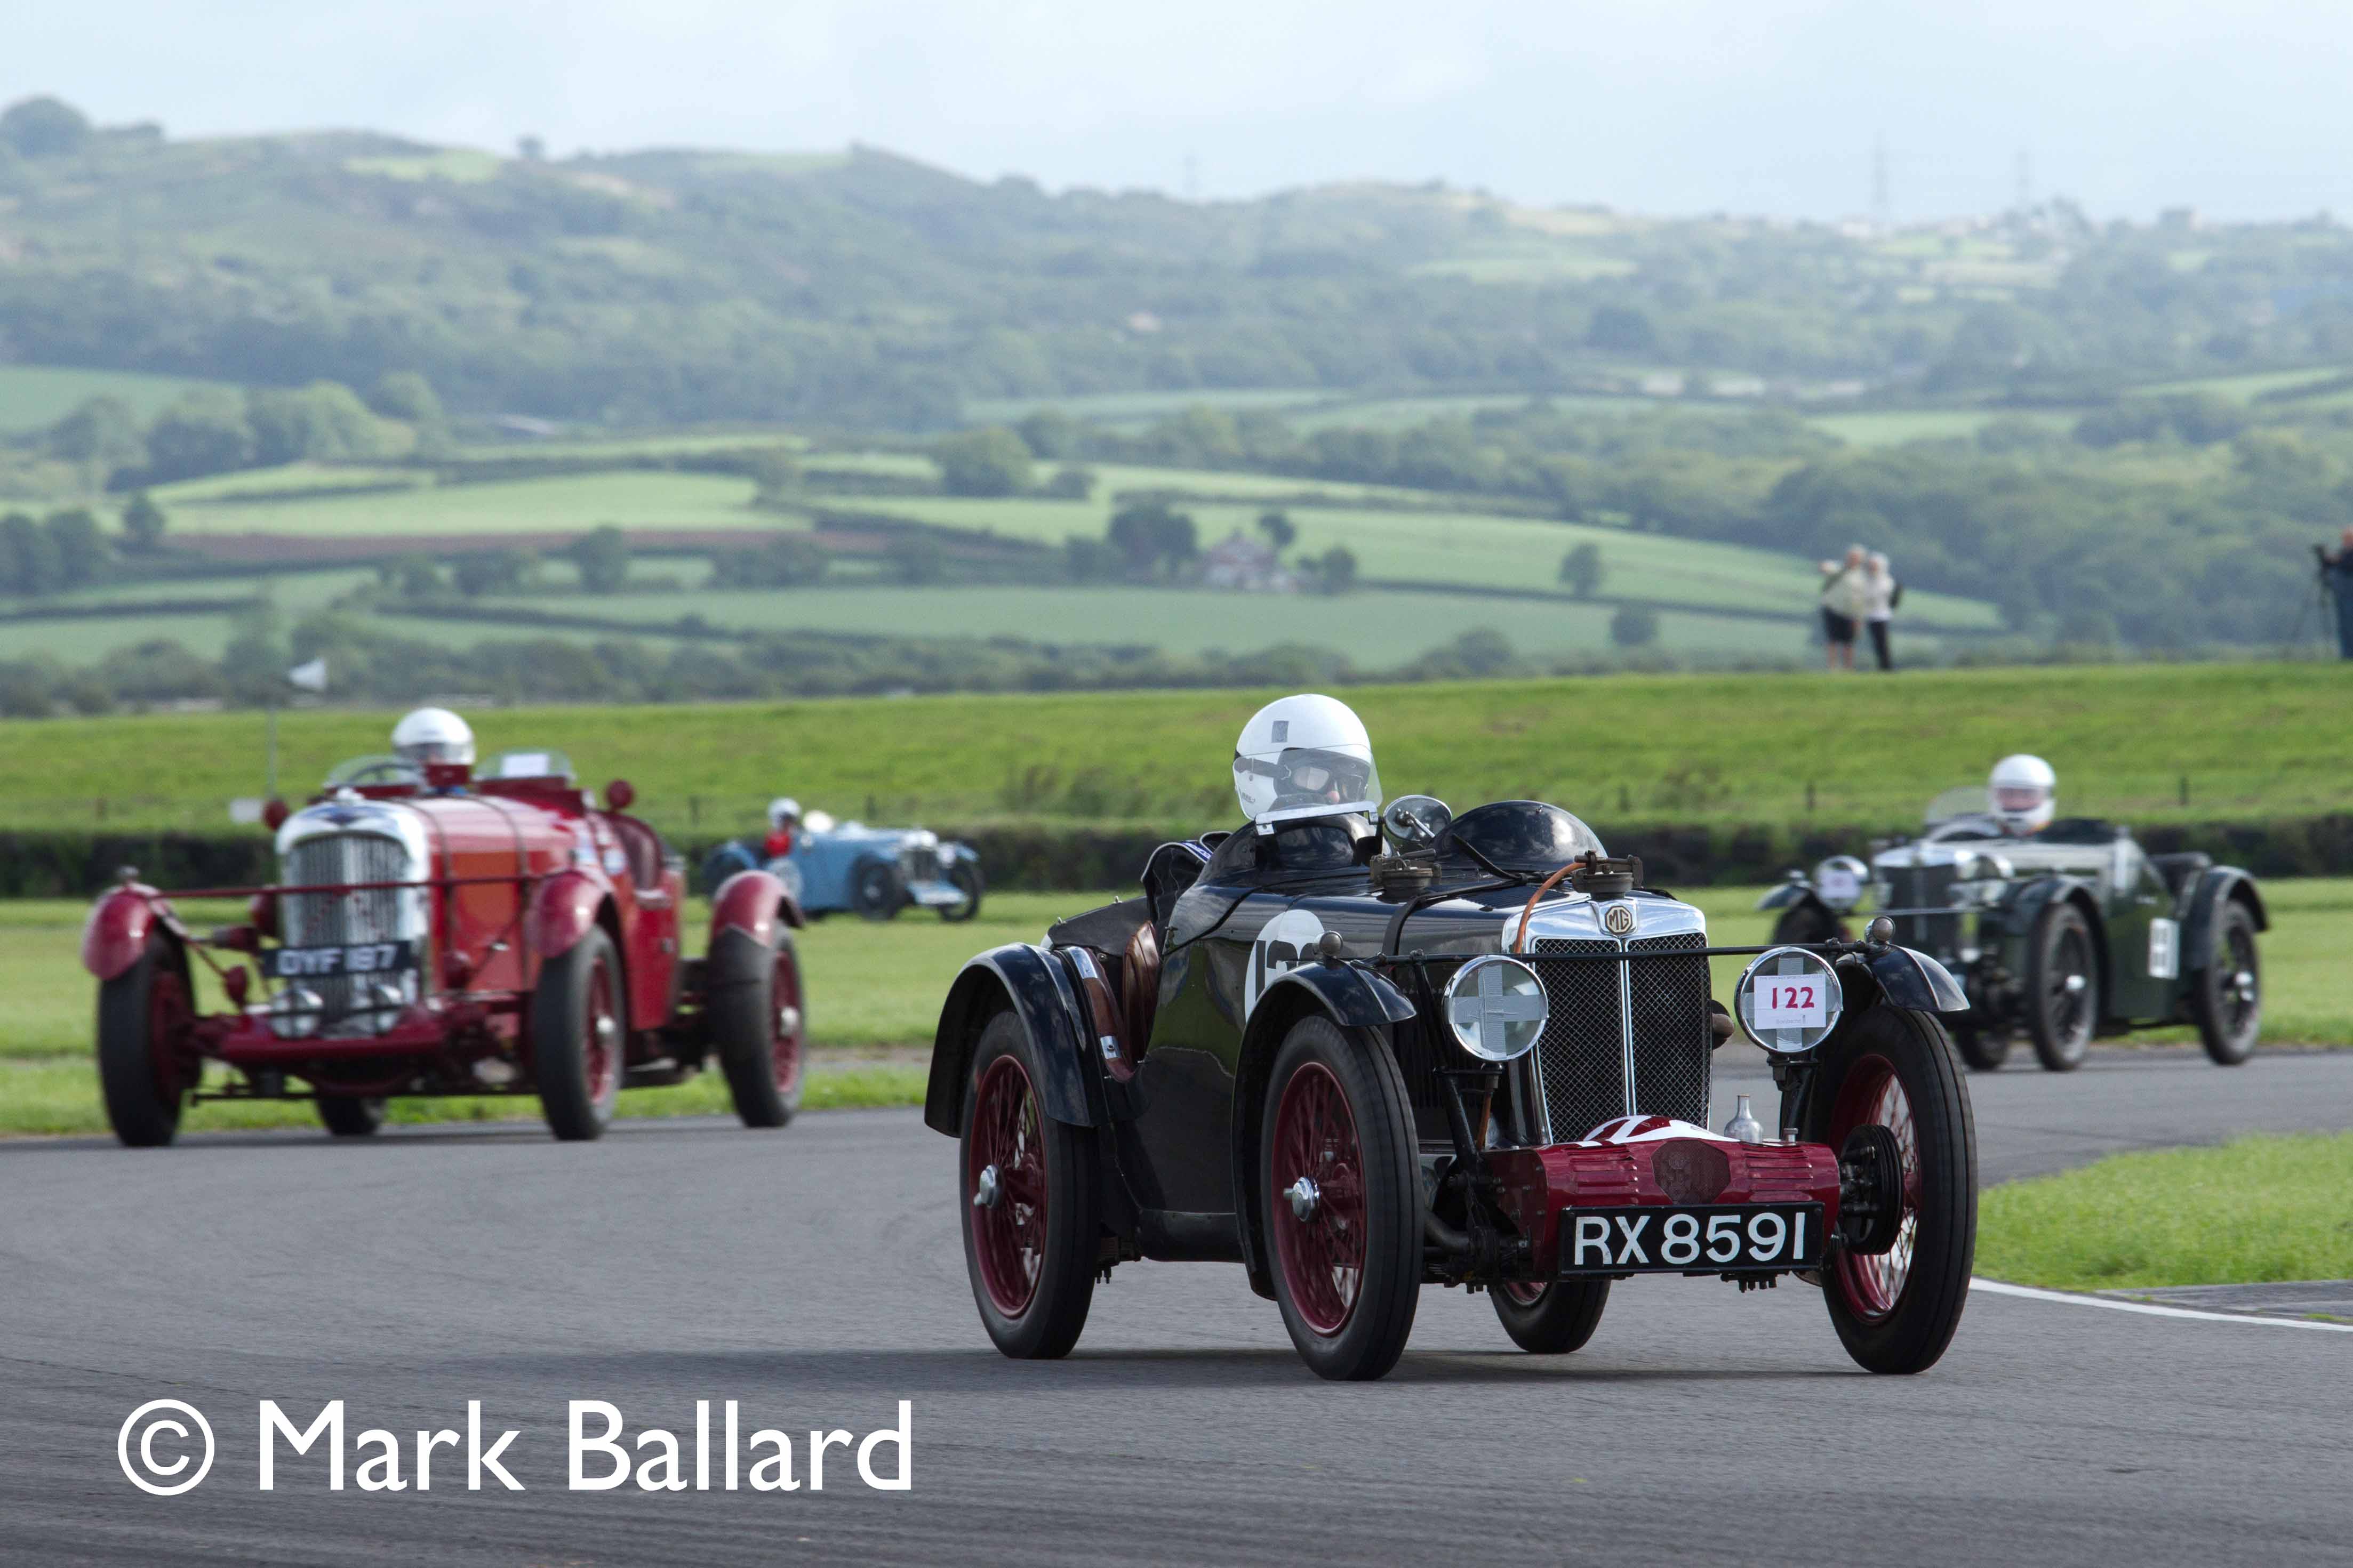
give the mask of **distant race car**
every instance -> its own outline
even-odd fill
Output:
[[[1230,1261],[1278,1308],[1301,1357],[1326,1378],[1380,1377],[1402,1352],[1425,1284],[1487,1289],[1508,1336],[1535,1352],[1574,1352],[1594,1332],[1613,1281],[1654,1272],[1762,1289],[1791,1276],[1821,1289],[1836,1332],[1857,1363],[1878,1373],[1915,1373],[1941,1356],[1964,1310],[1973,1254],[1977,1161],[1966,1083],[1937,1016],[1966,1002],[1936,962],[1883,940],[1763,948],[1712,948],[1700,910],[1642,886],[1639,862],[1609,859],[1587,826],[1552,805],[1504,801],[1453,816],[1429,796],[1392,801],[1378,829],[1362,814],[1268,822],[1161,847],[1144,868],[1144,896],[1060,921],[1039,943],[1003,945],[972,958],[952,986],[937,1026],[924,1121],[960,1142],[958,1208],[973,1294],[987,1332],[1008,1356],[1059,1357],[1080,1337],[1098,1279],[1134,1259]],[[1778,1121],[1709,1131],[1711,1062],[1736,1017],[1769,1055],[1782,1094]],[[1757,954],[1726,1010],[1711,998],[1710,955]]]
[[[280,874],[269,887],[159,892],[127,868],[90,911],[81,957],[99,982],[97,1057],[109,1121],[126,1145],[170,1143],[185,1105],[196,1100],[312,1100],[327,1130],[340,1137],[374,1133],[392,1097],[536,1093],[556,1138],[595,1139],[607,1125],[621,1088],[681,1082],[715,1054],[746,1125],[782,1127],[800,1103],[806,1038],[805,994],[791,931],[803,917],[776,877],[746,870],[715,891],[707,958],[681,955],[681,866],[653,828],[627,814],[633,789],[615,780],[600,806],[558,752],[495,757],[478,777],[470,764],[367,758],[337,770],[311,803],[293,812],[271,803]],[[174,900],[248,899],[246,921],[202,933],[184,921]],[[212,970],[229,1005],[218,1014],[198,1011],[198,970]]]
[[[2092,1038],[2142,1028],[2194,1024],[2212,1061],[2229,1067],[2247,1060],[2261,1029],[2261,968],[2256,938],[2270,923],[2255,878],[2199,852],[2147,856],[2126,826],[2097,818],[2061,818],[2026,837],[2011,836],[1990,812],[1985,788],[1970,785],[1940,794],[1929,807],[1922,837],[1877,851],[1869,866],[1844,855],[1824,861],[1810,878],[1796,869],[1757,906],[1777,912],[1774,942],[1810,942],[1844,935],[1848,917],[1866,909],[1893,919],[1897,938],[1947,964],[1969,994],[1969,1012],[1947,1022],[1964,1059],[1981,1071],[2000,1067],[2022,1028],[2045,1068],[2066,1072],[2081,1065]]]
[[[764,860],[755,843],[723,843],[704,859],[702,877],[707,889],[743,869],[760,868],[780,878],[805,912],[816,916],[847,910],[873,921],[888,921],[910,906],[934,910],[947,922],[967,921],[978,913],[986,887],[977,853],[967,844],[943,841],[930,830],[874,828],[854,821],[838,825],[824,812],[811,812],[799,826],[788,855]]]

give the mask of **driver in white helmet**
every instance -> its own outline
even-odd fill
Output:
[[[1352,813],[1378,814],[1382,796],[1367,731],[1349,707],[1327,696],[1308,694],[1285,698],[1267,705],[1250,719],[1237,742],[1233,765],[1236,792],[1245,816],[1266,833],[1286,821]]]
[[[2033,836],[2050,824],[2055,813],[2056,774],[2051,765],[2038,756],[2021,753],[2004,758],[1994,766],[1989,778],[1989,796],[1993,816],[2012,837],[2025,838]]]
[[[790,797],[777,797],[770,803],[767,812],[771,828],[764,842],[764,858],[772,860],[790,855],[802,816],[801,808],[797,801]]]
[[[391,738],[396,755],[415,769],[421,781],[427,764],[462,764],[470,768],[476,759],[475,740],[470,725],[455,712],[437,707],[424,707],[407,713],[394,728]]]

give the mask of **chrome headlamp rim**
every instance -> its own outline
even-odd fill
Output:
[[[1814,1050],[1837,1029],[1843,1014],[1842,989],[1833,966],[1823,956],[1806,948],[1787,945],[1772,948],[1752,959],[1735,984],[1733,1014],[1745,1036],[1761,1048],[1776,1056],[1799,1056]],[[1754,1022],[1756,982],[1768,973],[1777,977],[1796,973],[1818,974],[1825,991],[1826,1023],[1819,1028],[1758,1028]],[[1767,972],[1768,963],[1779,966]]]
[[[1466,1053],[1483,1062],[1503,1065],[1518,1059],[1535,1049],[1549,1020],[1549,1000],[1535,969],[1519,960],[1500,954],[1485,954],[1463,963],[1447,982],[1442,1004],[1445,1024],[1455,1041]],[[1464,1016],[1466,1003],[1471,1008],[1467,1024]]]

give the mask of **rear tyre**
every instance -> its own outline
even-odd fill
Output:
[[[1057,1359],[1072,1350],[1085,1325],[1097,1270],[1099,1168],[1092,1131],[1059,1122],[1045,1115],[1038,1085],[1044,1080],[1035,1047],[1016,1015],[1007,1010],[989,1022],[976,1045],[965,1100],[958,1192],[968,1276],[984,1327],[1001,1352],[1013,1359]]]
[[[2099,976],[2092,931],[2082,912],[2069,902],[2050,903],[2037,915],[2029,937],[2024,976],[2026,1021],[2031,1042],[2043,1068],[2055,1073],[2075,1070],[2085,1058],[2099,1014]]]
[[[332,1135],[342,1139],[371,1136],[377,1132],[385,1120],[386,1102],[384,1099],[321,1095],[316,1101],[317,1110],[322,1123]]]
[[[1507,1334],[1523,1351],[1542,1355],[1574,1352],[1590,1340],[1605,1308],[1611,1281],[1606,1279],[1497,1284],[1489,1292],[1500,1322]]]
[[[131,1147],[164,1146],[174,1139],[186,1091],[194,1087],[196,1064],[187,1033],[195,1016],[187,973],[178,945],[160,931],[151,932],[144,952],[130,969],[100,984],[98,1005],[96,1054],[103,1098],[111,1124],[121,1144]]]
[[[1345,1031],[1326,1018],[1311,1016],[1292,1026],[1272,1065],[1261,1137],[1260,1193],[1277,1301],[1295,1348],[1317,1376],[1344,1381],[1377,1379],[1392,1369],[1409,1338],[1420,1285],[1423,1200],[1416,1167],[1413,1125],[1402,1076],[1385,1041],[1366,1031]]]
[[[712,953],[708,971],[708,1014],[711,1030],[736,1111],[747,1128],[779,1128],[786,1125],[800,1105],[806,1063],[807,1025],[805,999],[796,947],[789,930],[779,923],[772,945],[765,949],[742,933],[727,932]]]
[[[958,923],[975,919],[980,910],[984,890],[984,882],[979,866],[971,860],[959,860],[949,868],[948,880],[965,896],[960,903],[940,906],[940,917],[944,922]]]
[[[534,1073],[545,1119],[554,1135],[563,1142],[597,1139],[609,1121],[617,1100],[626,1048],[626,996],[615,947],[601,925],[594,927],[567,952],[543,963],[531,1005]]]
[[[863,919],[877,921],[889,921],[894,917],[907,899],[904,879],[896,864],[875,858],[861,861],[853,870],[850,890],[851,909]]]
[[[2224,903],[2211,958],[2192,980],[2190,1005],[2206,1051],[2216,1065],[2233,1066],[2246,1062],[2257,1041],[2261,1016],[2261,974],[2254,918],[2246,905],[2234,900]]]
[[[1801,1125],[1804,1141],[1843,1150],[1855,1128],[1876,1123],[1893,1132],[1902,1177],[1894,1241],[1885,1253],[1860,1256],[1832,1238],[1822,1272],[1823,1291],[1837,1335],[1857,1363],[1874,1373],[1906,1374],[1926,1370],[1941,1357],[1955,1332],[1968,1298],[1977,1223],[1977,1160],[1973,1120],[1966,1083],[1936,1015],[1881,1005],[1852,1015],[1824,1046]]]
[[[1962,1058],[1972,1070],[1989,1072],[2000,1069],[2009,1058],[2013,1045],[2013,1033],[2006,1026],[1983,1027],[1965,1025],[1949,1026],[1950,1037]]]

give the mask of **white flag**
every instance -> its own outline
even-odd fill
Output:
[[[315,692],[324,692],[328,685],[327,662],[322,656],[297,667],[288,672],[286,679],[293,687]]]

